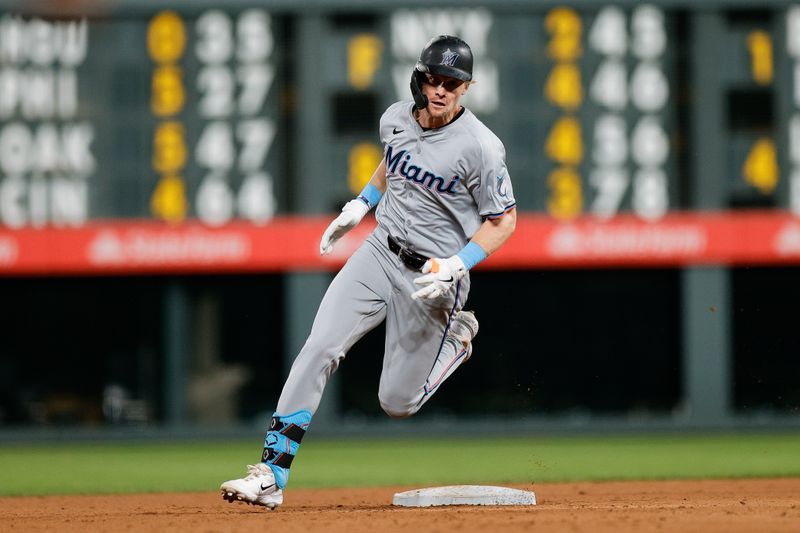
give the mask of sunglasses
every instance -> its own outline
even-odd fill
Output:
[[[452,92],[459,87],[464,83],[464,81],[454,78],[428,74],[426,72],[426,80],[428,84],[434,87],[438,87],[441,85],[447,92]]]

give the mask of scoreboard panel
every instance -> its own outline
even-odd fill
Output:
[[[775,1],[754,9],[739,2],[547,2],[535,5],[510,0],[485,4],[399,2],[370,8],[319,2],[307,13],[290,1],[235,0],[221,4],[191,2],[92,4],[61,13],[56,4],[27,7],[0,0],[0,273],[104,271],[110,256],[116,271],[133,261],[171,270],[335,269],[351,248],[332,260],[315,257],[316,240],[330,213],[363,187],[382,155],[377,133],[379,116],[389,103],[410,97],[407,82],[420,49],[431,36],[442,33],[458,34],[471,44],[475,57],[475,81],[464,101],[504,142],[520,211],[520,236],[483,267],[514,268],[588,264],[800,263],[800,27],[800,5]],[[288,226],[298,227],[291,247],[262,248]],[[745,244],[735,239],[755,219],[764,233]],[[76,256],[58,267],[63,254],[47,253],[60,247]]]
[[[167,221],[182,221],[190,214],[210,225],[223,225],[235,217],[262,224],[275,216],[276,202],[269,157],[276,134],[276,113],[274,101],[268,98],[276,78],[274,55],[276,42],[270,14],[262,9],[248,9],[234,14],[214,9],[203,12],[188,26],[175,11],[161,11],[149,20],[147,32],[148,55],[152,63],[150,110],[156,122],[152,136],[152,169],[159,176],[150,198],[150,211],[154,216]],[[185,48],[187,30],[194,35],[193,47]],[[185,107],[194,110],[184,121],[180,117]],[[187,101],[186,92],[193,93],[194,99]],[[188,57],[181,67],[184,51]],[[181,68],[186,68],[185,83]]]
[[[632,211],[643,219],[656,220],[678,206],[679,187],[672,132],[677,128],[674,84],[677,79],[674,56],[675,44],[668,37],[674,34],[674,20],[653,4],[642,4],[626,10],[610,4],[588,12],[562,6],[548,10],[543,19],[547,40],[540,44],[549,59],[542,93],[550,108],[546,122],[549,126],[543,150],[551,166],[545,175],[536,179],[546,186],[544,210],[557,219],[570,219],[586,213],[605,220],[623,211]]]
[[[274,179],[280,146],[276,147],[278,121],[276,76],[281,38],[270,12],[257,7],[234,12],[213,9],[190,14],[165,9],[140,17],[55,20],[4,13],[0,16],[0,95],[0,143],[2,182],[0,221],[7,227],[79,226],[92,219],[147,218],[176,223],[193,217],[213,227],[237,218],[263,224],[274,216],[278,204]]]

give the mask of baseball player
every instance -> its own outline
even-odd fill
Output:
[[[376,207],[377,227],[349,259],[331,283],[321,303],[308,338],[292,366],[268,430],[260,463],[248,466],[248,476],[221,484],[222,496],[230,502],[240,501],[272,508],[281,504],[291,465],[319,403],[327,382],[354,343],[384,320],[386,324],[385,350],[379,388],[379,402],[388,416],[402,418],[415,414],[457,367],[470,358],[478,324],[472,311],[463,311],[470,285],[469,270],[496,250],[512,235],[516,221],[515,201],[501,141],[460,102],[472,82],[473,57],[468,44],[455,36],[438,36],[426,44],[413,71],[411,82],[412,100],[397,102],[385,111],[379,123],[384,157],[360,195],[346,204],[321,237],[320,254],[329,254],[338,239],[359,223],[370,210]]]

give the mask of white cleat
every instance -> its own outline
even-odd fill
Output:
[[[477,334],[479,327],[477,319],[472,311],[462,311],[455,316],[450,325],[449,335],[462,344],[467,350],[464,360],[465,363],[472,354],[472,349],[471,342]]]
[[[259,463],[255,465],[247,465],[248,475],[241,479],[230,480],[223,483],[220,488],[222,497],[230,503],[238,501],[254,505],[260,505],[272,509],[282,504],[283,500],[282,490],[278,488],[272,471],[265,463]]]

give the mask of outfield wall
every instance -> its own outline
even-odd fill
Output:
[[[476,57],[476,80],[465,103],[504,140],[520,213],[518,230],[506,247],[475,270],[469,304],[482,322],[474,356],[426,406],[417,427],[472,428],[513,420],[517,428],[697,427],[792,427],[800,418],[800,330],[795,326],[800,249],[800,3],[727,1],[687,2],[413,2],[206,2],[24,3],[0,0],[0,386],[0,431],[54,428],[215,431],[263,423],[276,401],[289,364],[304,341],[329,279],[375,223],[369,219],[327,260],[316,255],[320,232],[344,202],[361,189],[382,155],[375,130],[383,108],[407,95],[409,70],[427,38],[439,33],[456,33],[471,43]],[[317,418],[331,429],[373,426],[381,416],[376,394],[384,341],[379,327],[353,349],[336,375]]]

